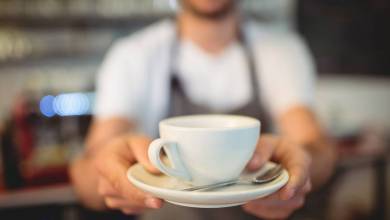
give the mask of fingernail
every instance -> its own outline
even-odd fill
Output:
[[[161,204],[159,200],[155,198],[146,198],[145,203],[145,204],[148,208],[152,208],[155,209],[160,208],[160,204]]]
[[[157,174],[161,173],[160,170],[159,170],[155,167],[151,165],[148,167],[148,171],[149,171],[154,174]]]
[[[254,156],[250,162],[250,167],[255,168],[259,166],[261,162],[261,158],[258,156]]]

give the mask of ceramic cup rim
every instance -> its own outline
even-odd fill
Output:
[[[199,114],[195,115],[178,116],[165,119],[159,122],[160,129],[166,129],[164,128],[171,129],[181,131],[203,131],[207,132],[214,131],[228,131],[244,129],[249,129],[256,128],[261,126],[261,122],[257,119],[252,117],[239,115],[225,114]],[[190,126],[178,125],[177,122],[183,120],[195,120],[197,119],[214,118],[225,118],[233,120],[240,120],[245,122],[240,125],[232,126],[210,127],[206,127],[208,126],[203,127],[197,126],[198,127]]]

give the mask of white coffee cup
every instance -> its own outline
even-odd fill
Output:
[[[163,120],[159,124],[160,138],[153,141],[149,147],[148,153],[151,163],[161,171],[167,175],[189,181],[194,185],[198,185],[209,184],[238,178],[253,154],[260,134],[260,122],[256,119],[244,116],[230,115],[191,115],[171,118]],[[163,147],[170,162],[171,166],[164,164],[161,159],[161,151]]]

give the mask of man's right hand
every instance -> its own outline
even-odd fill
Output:
[[[125,135],[114,139],[104,146],[98,149],[89,156],[93,157],[93,162],[98,174],[98,192],[101,197],[103,197],[105,205],[109,208],[121,210],[124,214],[138,214],[149,208],[156,209],[161,207],[163,203],[160,199],[153,197],[138,189],[129,182],[126,176],[127,169],[133,164],[137,162],[141,163],[147,170],[154,173],[158,173],[158,170],[150,163],[147,155],[148,147],[151,141],[148,137],[140,135]]]

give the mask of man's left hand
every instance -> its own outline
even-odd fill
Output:
[[[306,194],[311,190],[310,171],[311,158],[310,157],[303,147],[295,145],[275,136],[263,135],[259,141],[255,153],[247,167],[250,170],[256,170],[270,159],[281,164],[288,172],[290,176],[288,183],[280,190],[278,192],[263,198],[251,201],[244,205],[243,204],[243,209],[247,212],[258,217],[266,219],[284,219],[288,217],[297,209],[303,206],[304,204]]]

